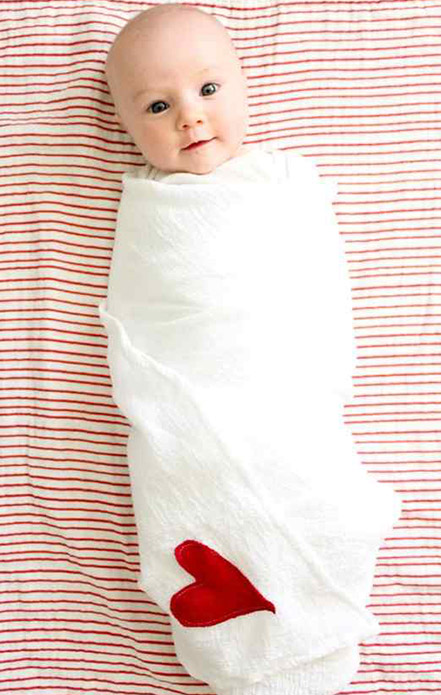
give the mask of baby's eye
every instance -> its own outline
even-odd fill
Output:
[[[158,111],[159,110],[155,110],[155,107],[160,104],[165,104],[165,102],[161,101],[157,101],[159,102],[155,102],[148,107],[147,111],[149,111],[154,114],[162,113],[162,109]],[[215,93],[216,93],[217,89],[219,85],[216,83],[207,83],[202,87],[202,91],[207,87],[214,87],[215,91],[210,90],[209,89],[208,94],[204,94],[204,96],[208,95],[209,96]]]
[[[166,103],[162,101],[160,102],[155,102],[149,107],[148,107],[147,111],[150,111],[155,114],[156,113],[161,113],[162,109],[161,111],[158,111],[154,110],[154,107],[159,104],[164,104]]]
[[[209,87],[211,86],[216,87],[216,92],[218,86],[216,83],[206,83],[202,89],[203,89],[208,86]],[[209,95],[215,93],[215,92],[209,92]]]

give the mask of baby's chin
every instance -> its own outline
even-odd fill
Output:
[[[216,139],[213,141],[193,150],[184,151],[182,149],[174,162],[154,162],[151,160],[148,162],[163,172],[172,173],[190,173],[198,175],[202,175],[211,173],[217,169],[223,163],[244,153],[249,147],[240,145],[219,151],[219,147],[215,149]]]

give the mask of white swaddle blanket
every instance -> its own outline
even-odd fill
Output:
[[[342,403],[350,394],[354,355],[350,294],[343,250],[331,202],[336,193],[336,183],[319,179],[315,166],[299,154],[256,150],[225,163],[209,176],[179,173],[156,177],[146,169],[124,174],[107,297],[98,308],[109,339],[108,357],[115,401],[132,425],[127,447],[141,563],[139,585],[170,616],[177,655],[190,674],[208,683],[218,695],[316,695],[337,692],[351,680],[359,665],[358,642],[379,633],[378,623],[367,607],[379,544],[400,514],[395,494],[369,477],[360,464],[342,417]]]

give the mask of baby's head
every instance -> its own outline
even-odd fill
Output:
[[[230,36],[221,23],[210,15],[194,7],[174,3],[155,6],[139,14],[123,27],[110,49],[106,64],[106,76],[116,109],[116,119],[131,136],[147,161],[162,171],[171,172],[209,173],[225,161],[237,155],[241,147],[248,125],[247,82]],[[201,140],[210,141],[198,147],[186,149],[189,144]]]

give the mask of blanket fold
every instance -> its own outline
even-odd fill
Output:
[[[233,182],[181,174],[179,185],[125,173],[107,296],[98,309],[109,338],[108,357],[115,401],[132,425],[127,450],[140,551],[140,586],[170,617],[178,657],[191,675],[210,684],[219,695],[316,695],[336,692],[349,682],[358,667],[358,642],[378,634],[379,625],[367,606],[379,544],[399,516],[399,504],[393,492],[370,478],[358,462],[350,435],[342,421],[342,404],[350,392],[354,355],[350,293],[342,246],[330,200],[336,191],[321,180],[310,163],[298,155],[290,158],[290,177],[276,180],[269,165],[267,179]]]

